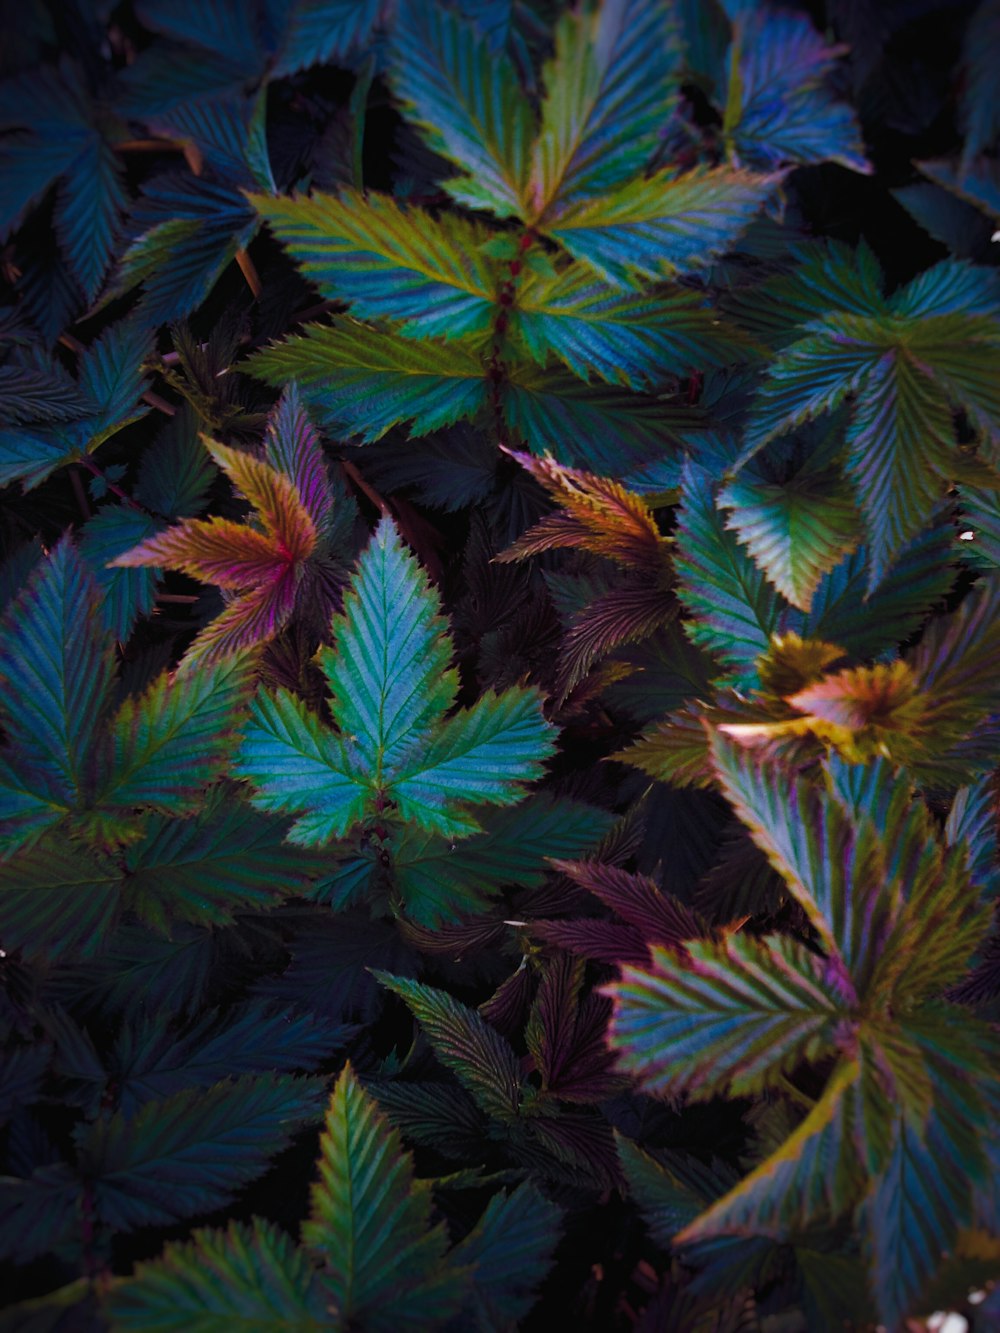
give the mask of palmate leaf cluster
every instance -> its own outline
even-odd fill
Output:
[[[585,1330],[912,1329],[951,1309],[980,1329],[1000,1316],[998,810],[1000,751],[1000,197],[996,3],[863,6],[700,0],[129,0],[115,7],[73,0],[4,11],[0,107],[0,1330],[297,1329]]]

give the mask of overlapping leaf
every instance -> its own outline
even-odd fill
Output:
[[[386,318],[402,322],[401,332],[412,336],[449,338],[484,331],[493,319],[494,295],[497,282],[480,250],[485,236],[479,227],[454,215],[436,219],[422,209],[404,209],[389,197],[343,189],[338,196],[317,193],[308,198],[286,199],[255,194],[250,200],[326,298],[345,300],[362,319]]]
[[[365,813],[383,812],[388,804],[398,805],[400,817],[426,830],[456,837],[476,832],[479,826],[467,807],[482,804],[513,805],[523,793],[523,784],[538,775],[553,745],[534,690],[516,688],[498,696],[485,695],[470,709],[444,720],[458,684],[448,665],[453,651],[438,616],[439,600],[415,559],[406,552],[390,519],[381,522],[345,597],[345,612],[334,621],[335,650],[323,649],[319,657],[331,689],[339,734],[330,732],[286,691],[259,696],[236,768],[255,788],[252,799],[259,808],[301,815],[291,835],[307,846],[341,835]]]

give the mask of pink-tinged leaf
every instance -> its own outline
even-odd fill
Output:
[[[516,560],[551,549],[569,547],[580,548],[616,561],[630,568],[661,574],[667,569],[669,543],[659,532],[653,513],[641,498],[610,478],[563,466],[550,457],[536,458],[530,455],[508,451],[548,492],[561,507],[558,512],[545,517],[497,558],[504,561]]]
[[[111,567],[134,567],[149,566],[178,569],[190,576],[228,590],[243,590],[276,577],[287,563],[268,537],[244,525],[213,516],[210,520],[185,520],[164,532],[158,534],[110,561]]]
[[[287,562],[307,560],[315,548],[317,537],[315,524],[303,504],[296,486],[291,480],[262,461],[243,451],[233,449],[206,440],[206,446],[211,456],[255,509],[275,549]]]
[[[644,582],[617,587],[593,600],[575,616],[565,636],[560,657],[559,688],[566,693],[585,675],[595,659],[624,644],[644,640],[668,623],[676,615],[676,605],[660,582]]]
[[[265,457],[268,464],[290,480],[298,493],[299,500],[317,528],[321,530],[329,520],[333,506],[325,460],[319,437],[304,408],[297,386],[293,383],[286,388],[270,418],[265,438]]]
[[[266,643],[273,639],[291,618],[301,577],[301,566],[290,564],[282,567],[274,581],[264,583],[239,596],[227,606],[225,610],[202,630],[187,650],[186,659],[213,662],[232,652]]]
[[[683,946],[684,941],[699,937],[704,932],[696,916],[677,899],[661,890],[653,880],[595,860],[578,861],[553,861],[554,867],[569,877],[578,885],[597,897],[639,932],[642,939],[651,944],[673,947]]]
[[[585,962],[565,955],[550,963],[541,983],[525,1035],[527,1045],[541,1073],[543,1090],[562,1100],[592,1103],[613,1095],[622,1089],[623,1079],[614,1073],[615,1055],[609,1050],[605,1036],[611,1011],[610,1001],[594,995],[581,999]]]
[[[650,961],[649,949],[640,931],[633,926],[597,919],[577,919],[573,920],[538,920],[531,923],[532,934],[545,941],[580,956],[613,965],[631,964],[638,967],[647,967]]]
[[[920,726],[925,708],[924,702],[918,695],[918,683],[911,667],[902,660],[887,664],[877,663],[872,666],[849,669],[824,678],[788,697],[786,701],[799,711],[829,724],[855,731],[868,727],[893,730],[911,730]]]

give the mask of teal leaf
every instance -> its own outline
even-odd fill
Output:
[[[379,439],[392,427],[408,421],[411,435],[422,435],[475,414],[486,402],[485,366],[478,352],[460,342],[442,343],[415,340],[343,318],[331,326],[308,324],[303,333],[255,354],[247,365],[251,373],[279,388],[295,379],[321,422],[337,432],[358,436],[365,444]]]
[[[392,86],[432,148],[460,168],[460,174],[442,183],[455,202],[473,209],[488,209],[500,217],[524,217],[530,146],[534,133],[534,115],[508,56],[496,53],[476,28],[445,7],[425,4],[422,0],[402,0],[393,33]]]
[[[264,1219],[254,1218],[248,1223],[232,1221],[226,1231],[195,1229],[189,1241],[170,1241],[156,1260],[138,1263],[133,1276],[115,1281],[104,1303],[115,1333],[137,1333],[155,1328],[165,1333],[223,1333],[238,1327],[248,1333],[279,1328],[294,1333],[321,1333],[330,1326],[317,1277],[307,1257],[294,1246],[290,1238]]]
[[[445,1265],[447,1234],[444,1224],[431,1225],[431,1190],[415,1181],[411,1156],[402,1149],[399,1131],[390,1128],[373,1099],[362,1089],[348,1064],[340,1075],[328,1107],[320,1144],[319,1179],[313,1186],[309,1219],[303,1225],[303,1240],[323,1264],[323,1291],[332,1301],[339,1326],[359,1325],[376,1333],[389,1333],[398,1328],[434,1328],[457,1311],[463,1274]]]
[[[26,588],[8,609],[0,657],[0,711],[18,770],[34,776],[37,794],[69,806],[84,796],[91,780],[94,749],[108,705],[113,676],[112,646],[101,632],[98,591],[93,577],[67,536],[62,539],[33,573]]]
[[[289,1143],[298,1130],[320,1119],[327,1081],[322,1079],[246,1075],[216,1083],[211,1088],[183,1090],[164,1100],[150,1102],[132,1119],[119,1112],[77,1130],[77,1145],[81,1175],[94,1181],[94,1206],[100,1219],[114,1231],[166,1224],[228,1204],[242,1185],[264,1173],[272,1157]]]
[[[270,813],[298,814],[289,837],[306,846],[341,836],[361,818],[368,789],[353,769],[341,738],[330,733],[296,696],[283,689],[271,693],[262,690],[254,699],[233,773],[250,781],[254,789],[249,798],[254,806]]]
[[[249,656],[234,654],[212,665],[183,666],[174,673],[160,675],[143,696],[126,698],[113,722],[111,749],[100,793],[102,804],[122,806],[145,805],[171,815],[197,810],[202,788],[222,773],[229,758],[235,734],[242,721],[250,686]]]
[[[656,0],[625,0],[621,3],[605,3],[587,11],[564,13],[557,26],[554,58],[545,65],[541,128],[533,154],[530,201],[533,219],[550,220],[553,211],[563,205],[608,192],[641,173],[658,144],[658,136],[670,113],[676,90],[677,44],[670,8]]]
[[[402,321],[401,332],[411,336],[452,338],[489,329],[494,316],[497,281],[481,251],[485,233],[475,224],[453,214],[437,218],[417,207],[404,208],[390,197],[368,192],[364,194],[344,187],[337,196],[316,192],[307,198],[284,199],[261,194],[249,198],[324,297],[348,302],[358,318]]]
[[[851,1010],[855,992],[843,969],[825,961],[797,941],[778,935],[755,938],[731,933],[722,942],[691,940],[678,953],[652,947],[652,966],[648,970],[627,966],[611,989],[615,1005],[609,1034],[622,1068],[638,1076],[646,1090],[657,1095],[708,1098],[721,1094],[739,1096],[762,1092],[804,1061],[820,1059],[829,1050],[837,1026]]]
[[[535,1291],[549,1271],[560,1231],[561,1211],[530,1183],[524,1183],[508,1194],[495,1194],[474,1228],[454,1250],[452,1258],[458,1264],[474,1266],[474,1309],[481,1333],[499,1333],[526,1317],[531,1308]]]

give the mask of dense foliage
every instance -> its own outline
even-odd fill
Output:
[[[1000,174],[1000,4],[692,0],[57,0],[4,7],[0,56],[0,605],[0,1276],[3,1331],[573,1329],[691,1333],[920,1327],[933,1309],[962,1310],[977,1329],[1000,1327],[1000,938],[995,925],[1000,704]]]

